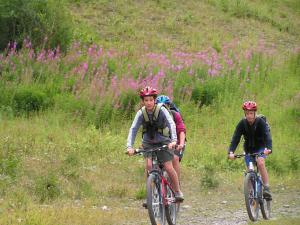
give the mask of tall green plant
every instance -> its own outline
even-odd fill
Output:
[[[37,0],[29,0],[25,1],[21,0],[0,0],[0,50],[3,50],[10,41],[15,41],[19,44],[21,44],[24,38],[29,38],[32,42],[33,46],[38,47],[42,47],[46,45],[48,47],[53,48],[59,45],[63,50],[66,50],[72,38],[71,21],[64,4],[62,1],[57,1],[51,0],[47,1]]]

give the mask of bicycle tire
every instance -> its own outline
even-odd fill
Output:
[[[172,191],[168,185],[166,185],[165,190],[166,195],[166,199],[168,202],[165,208],[165,213],[167,221],[169,225],[176,225],[177,217],[178,203],[176,203],[175,198],[174,192]]]
[[[251,221],[255,221],[258,219],[259,207],[259,203],[257,198],[255,198],[255,175],[251,173],[247,173],[247,174],[244,181],[244,190],[245,202],[248,215]]]
[[[158,175],[152,174],[151,173],[148,177],[147,182],[147,207],[150,220],[152,225],[165,225],[166,221],[165,220],[165,208],[163,204],[161,192],[161,183],[158,178]]]
[[[266,220],[270,219],[271,215],[271,200],[268,200],[262,197],[260,204],[261,212],[264,219]]]

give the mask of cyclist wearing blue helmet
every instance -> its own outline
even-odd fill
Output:
[[[175,170],[177,173],[179,179],[180,177],[180,166],[179,162],[180,162],[183,156],[184,147],[185,147],[186,130],[185,125],[177,107],[173,104],[169,97],[165,95],[161,95],[157,97],[156,102],[156,104],[161,103],[167,106],[171,112],[171,114],[176,125],[177,141],[177,147],[175,151],[174,152],[174,157],[172,162]]]

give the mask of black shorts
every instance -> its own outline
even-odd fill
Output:
[[[158,151],[157,153],[157,157],[159,162],[164,163],[170,161],[172,161],[174,157],[174,151],[172,150],[164,150],[162,151]],[[150,149],[161,147],[163,145],[168,143],[153,144],[145,143],[144,144],[143,142],[143,147],[145,150]],[[151,156],[151,152],[147,153],[148,152],[144,153],[144,157],[146,158],[150,158]]]

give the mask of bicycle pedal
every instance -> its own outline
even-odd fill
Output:
[[[272,197],[265,197],[263,198],[267,201],[272,201]]]
[[[183,199],[175,199],[175,202],[173,203],[181,203],[185,200]]]
[[[147,203],[145,201],[142,205],[142,208],[143,206],[146,210],[147,208]]]

